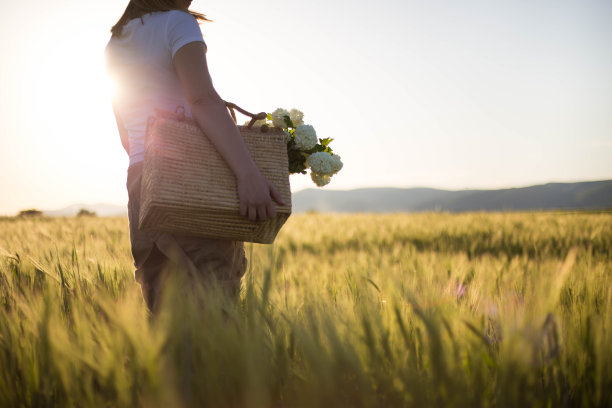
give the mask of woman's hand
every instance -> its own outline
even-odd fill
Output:
[[[252,221],[264,221],[276,215],[276,210],[273,200],[282,205],[286,205],[280,194],[269,180],[268,180],[258,171],[246,175],[237,179],[238,194],[240,203],[240,214],[248,218]]]
[[[215,146],[217,150],[227,163],[236,177],[240,204],[240,214],[254,221],[258,220],[263,221],[275,216],[276,212],[273,200],[284,206],[282,198],[276,189],[260,172],[249,153],[235,124],[229,114],[224,102],[219,96],[213,86],[207,66],[204,43],[192,42],[179,49],[174,57],[173,63],[187,100],[191,108],[191,113],[204,133]]]

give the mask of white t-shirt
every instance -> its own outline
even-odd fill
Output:
[[[186,115],[191,115],[188,105],[172,63],[175,53],[186,44],[193,42],[205,42],[196,19],[187,12],[176,10],[165,12],[154,12],[132,20],[125,24],[121,37],[112,37],[105,50],[107,69],[115,83],[115,93],[114,102],[128,133],[130,165],[144,160],[144,140],[147,120],[157,108],[173,111],[179,106],[184,106]]]

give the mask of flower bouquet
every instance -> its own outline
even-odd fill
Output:
[[[343,166],[340,156],[333,153],[329,145],[333,140],[332,138],[318,139],[314,127],[303,122],[303,113],[296,109],[287,110],[279,107],[265,118],[254,122],[254,126],[273,126],[284,131],[287,137],[287,148],[289,163],[289,174],[307,174],[306,170],[310,169],[311,178],[316,185],[321,187],[329,183],[332,176],[339,172]]]

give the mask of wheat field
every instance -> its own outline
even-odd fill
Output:
[[[154,319],[148,313],[134,278],[126,218],[0,218],[0,407],[543,407],[612,406],[612,213],[544,213],[503,213],[356,215],[292,215],[273,246],[246,245],[249,269],[244,279],[239,303],[223,297],[213,290],[181,291],[180,278],[169,284],[162,313]]]

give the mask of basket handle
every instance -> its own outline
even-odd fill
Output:
[[[247,126],[250,129],[257,120],[265,119],[267,116],[267,112],[262,112],[255,114],[249,112],[241,108],[235,104],[230,102],[224,101],[226,106],[230,112],[232,118],[237,125],[236,113],[235,115],[234,109],[238,110],[238,111],[246,116],[252,117]]]

